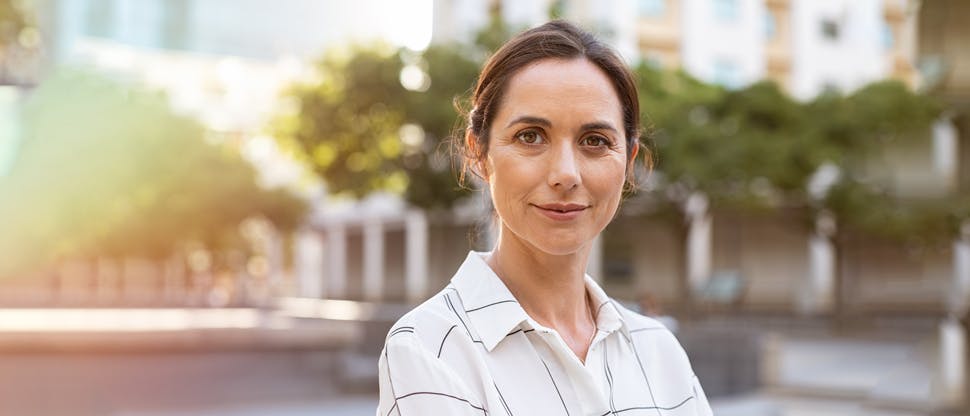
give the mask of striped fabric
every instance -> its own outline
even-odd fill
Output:
[[[488,254],[471,252],[445,289],[401,318],[389,332],[379,362],[380,398],[377,416],[402,415],[575,415],[601,416],[612,415],[712,415],[709,404],[683,350],[673,335],[657,321],[634,313],[610,299],[590,277],[586,275],[586,287],[598,307],[596,313],[597,332],[584,363],[579,360],[555,331],[539,324],[528,316],[503,283],[489,268],[482,257]]]

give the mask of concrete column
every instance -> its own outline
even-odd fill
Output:
[[[282,295],[282,293],[278,293],[283,283],[284,254],[283,241],[283,234],[274,227],[268,225],[266,236],[264,249],[267,263],[267,285],[271,296],[275,296]]]
[[[380,301],[383,293],[384,269],[385,260],[384,255],[384,245],[385,239],[383,225],[381,219],[377,218],[368,219],[364,225],[363,234],[363,271],[364,275],[363,288],[363,294],[366,301]]]
[[[820,213],[816,219],[814,232],[808,241],[809,263],[808,290],[806,294],[798,297],[797,301],[804,314],[815,314],[829,310],[833,306],[835,283],[835,248],[831,238],[835,232],[835,220],[830,213]]]
[[[603,238],[602,233],[593,240],[591,249],[587,263],[587,268],[586,273],[590,275],[596,282],[602,282],[604,278],[603,263]]]
[[[941,324],[939,329],[940,347],[939,379],[943,401],[950,406],[960,405],[963,401],[964,389],[966,381],[966,334],[958,319],[952,316],[945,319]]]
[[[413,210],[406,213],[405,218],[406,271],[405,278],[405,294],[408,301],[414,303],[422,301],[426,293],[429,278],[428,273],[428,223],[424,212],[419,210]]]
[[[954,263],[954,275],[951,290],[949,290],[948,306],[949,312],[958,316],[963,316],[967,311],[970,304],[970,221],[966,221],[962,227],[962,235],[954,241],[953,249]]]
[[[953,250],[954,260],[954,275],[947,299],[949,316],[941,323],[939,335],[940,344],[939,381],[944,402],[951,406],[967,405],[970,400],[970,390],[967,381],[968,368],[966,362],[968,355],[966,330],[957,317],[966,316],[970,302],[970,253],[970,220],[965,220],[961,227],[961,234],[954,242]]]
[[[691,289],[695,291],[703,287],[709,279],[711,274],[712,219],[708,211],[708,198],[702,193],[696,192],[688,198],[685,208],[689,224],[686,246],[687,275]]]
[[[347,243],[346,230],[344,224],[336,224],[327,228],[328,270],[328,275],[326,291],[327,298],[332,299],[342,299],[346,296],[347,276],[347,269],[346,265],[347,257]]]
[[[321,236],[315,231],[305,229],[298,232],[294,238],[294,265],[298,283],[298,293],[299,297],[318,298],[325,297],[323,280],[324,276],[323,266],[324,262],[324,246]]]
[[[946,190],[950,190],[954,189],[957,179],[957,172],[959,163],[958,134],[956,127],[948,117],[942,117],[932,125],[932,145],[933,163],[934,169],[943,183]]]

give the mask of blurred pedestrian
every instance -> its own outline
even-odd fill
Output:
[[[593,242],[615,215],[625,186],[632,180],[634,162],[640,149],[638,96],[632,75],[618,55],[593,36],[568,23],[557,20],[522,33],[506,43],[485,64],[475,88],[461,148],[466,170],[478,176],[487,186],[499,225],[496,244],[490,253],[471,252],[445,289],[401,318],[390,330],[379,361],[380,397],[377,415],[604,415],[636,410],[635,414],[711,415],[709,404],[677,339],[658,321],[637,314],[611,300],[585,272]]]

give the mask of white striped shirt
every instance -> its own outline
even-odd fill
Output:
[[[708,402],[683,350],[672,333],[655,320],[633,313],[610,299],[588,275],[585,279],[586,288],[597,306],[596,317],[597,331],[583,364],[555,331],[542,326],[529,317],[504,284],[481,257],[487,254],[471,252],[446,288],[401,318],[389,332],[379,362],[380,400],[376,416],[401,415],[537,415],[598,416],[613,415],[704,416],[713,415]]]

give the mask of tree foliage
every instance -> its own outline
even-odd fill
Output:
[[[655,169],[650,191],[637,198],[652,201],[652,213],[679,212],[692,192],[706,193],[715,208],[750,210],[794,209],[806,212],[825,209],[836,214],[844,225],[862,231],[896,235],[921,235],[920,240],[951,236],[967,207],[963,199],[947,197],[932,201],[915,202],[897,197],[867,175],[867,168],[890,147],[915,143],[929,147],[930,127],[943,109],[929,97],[915,93],[898,81],[876,82],[849,94],[825,93],[808,102],[795,101],[772,82],[758,82],[736,91],[702,82],[681,71],[662,70],[644,63],[633,68],[640,93],[641,116],[646,130],[643,139],[652,152]],[[404,193],[411,204],[425,208],[448,207],[464,195],[455,185],[448,158],[438,153],[458,118],[452,104],[456,97],[466,97],[483,58],[513,33],[495,9],[485,30],[476,39],[476,45],[435,45],[419,56],[407,51],[380,54],[363,48],[344,60],[324,59],[319,68],[320,82],[295,89],[300,111],[279,136],[297,141],[333,191],[360,197],[382,188]],[[821,200],[809,191],[809,182],[825,164],[839,168],[839,180]],[[402,87],[398,76],[406,65],[418,65],[431,79],[426,91],[411,91]],[[400,144],[401,126],[411,123],[421,126],[426,138],[418,148]]]
[[[41,46],[41,36],[35,25],[34,18],[28,11],[24,0],[0,0],[0,84],[32,84],[36,81],[39,53]]]
[[[18,43],[22,32],[31,26],[31,22],[23,11],[21,2],[13,0],[0,0],[0,60],[2,60],[2,53],[7,46]]]
[[[760,82],[738,90],[728,90],[700,82],[683,73],[662,71],[644,64],[635,69],[641,91],[642,118],[648,122],[647,139],[652,141],[657,153],[657,171],[662,178],[656,192],[648,197],[665,200],[667,209],[678,209],[687,195],[698,190],[710,197],[715,207],[748,210],[759,210],[785,207],[806,210],[829,210],[846,228],[885,237],[927,243],[952,238],[970,211],[968,198],[955,195],[915,198],[900,195],[891,184],[871,172],[874,165],[897,170],[885,156],[889,150],[914,146],[929,149],[931,125],[940,115],[942,107],[930,97],[914,92],[898,81],[883,81],[870,84],[848,95],[826,93],[809,102],[795,102],[771,82]],[[835,165],[842,174],[820,201],[816,200],[808,188],[811,178],[825,164]]]
[[[61,257],[128,256],[163,257],[173,252],[179,244],[193,239],[217,249],[236,234],[238,224],[247,217],[262,215],[284,229],[293,227],[303,219],[304,202],[281,190],[263,190],[256,185],[254,169],[234,149],[207,144],[205,130],[193,120],[172,113],[162,95],[125,87],[93,74],[79,71],[63,71],[35,89],[24,110],[22,146],[9,174],[0,177],[0,251],[0,275]]]
[[[658,194],[677,206],[692,192],[704,192],[715,204],[744,207],[775,207],[800,203],[805,180],[819,164],[825,149],[814,146],[802,133],[804,123],[799,106],[772,83],[762,82],[741,90],[730,91],[717,86],[705,84],[682,72],[663,71],[644,64],[635,70],[641,90],[641,112],[647,128],[645,139],[655,151],[656,169],[663,179]]]
[[[329,55],[318,64],[319,82],[295,86],[290,94],[298,104],[299,112],[292,116],[279,118],[275,133],[283,142],[293,143],[325,180],[331,192],[359,197],[381,190],[403,193],[411,204],[426,208],[449,207],[466,193],[455,184],[451,160],[444,148],[459,116],[454,103],[470,88],[479,65],[456,45],[435,45],[419,55],[406,50],[389,53],[376,48],[359,48],[347,59]],[[401,84],[404,69],[420,79],[416,89],[408,90]]]

